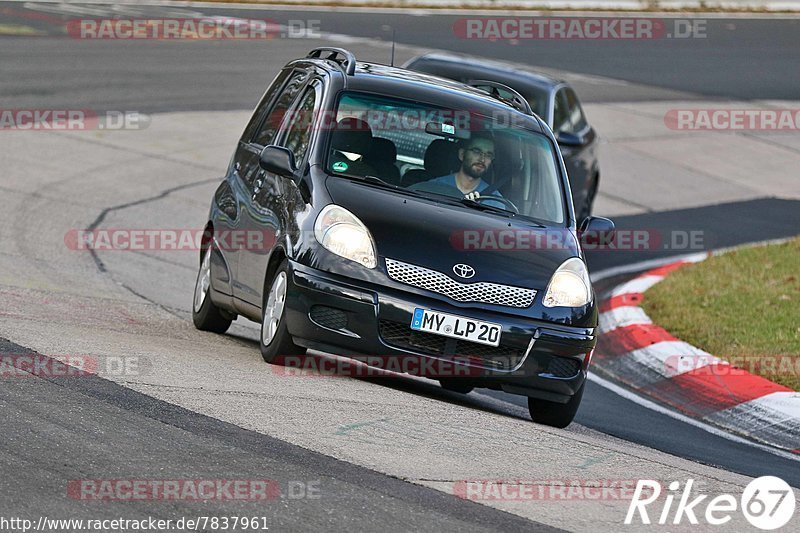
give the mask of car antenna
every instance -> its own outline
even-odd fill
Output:
[[[391,53],[390,66],[394,67],[395,51],[395,28],[390,25],[382,25],[382,30],[387,31],[391,30],[392,34],[392,42]]]

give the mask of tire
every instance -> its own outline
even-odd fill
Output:
[[[227,331],[232,322],[231,315],[218,307],[212,302],[209,293],[211,286],[210,261],[212,248],[213,244],[209,244],[202,258],[196,281],[193,298],[192,315],[193,323],[197,329],[217,333],[223,333]]]
[[[528,397],[528,404],[530,416],[534,422],[558,428],[566,428],[573,420],[579,408],[585,386],[585,382],[566,404],[532,398]]]
[[[449,391],[463,394],[467,394],[472,391],[474,387],[461,379],[455,378],[444,378],[439,380],[441,387]]]
[[[269,363],[273,363],[278,356],[293,355],[301,355],[305,353],[305,349],[295,344],[287,329],[286,322],[285,304],[288,284],[288,260],[284,259],[276,270],[274,275],[265,286],[270,288],[264,291],[264,297],[262,305],[262,317],[261,332],[259,336],[259,341],[261,353],[264,360]]]

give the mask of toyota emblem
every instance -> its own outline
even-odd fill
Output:
[[[457,264],[453,266],[453,271],[457,276],[468,279],[473,277],[475,274],[475,269],[467,264]]]

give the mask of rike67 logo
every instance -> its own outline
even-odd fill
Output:
[[[681,490],[680,482],[676,481],[669,483],[666,494],[659,482],[652,480],[639,480],[625,518],[626,525],[638,522],[648,525],[654,522],[660,525],[670,524],[679,525],[685,520],[694,525],[699,524],[698,518],[704,519],[707,524],[717,526],[730,522],[734,514],[740,511],[751,525],[762,530],[775,530],[789,523],[794,514],[796,502],[792,488],[780,478],[772,476],[764,476],[753,480],[747,486],[738,501],[732,494],[721,494],[706,502],[707,494],[692,495],[694,480],[689,478]],[[659,500],[663,500],[663,507],[659,510],[657,505],[650,506]],[[654,513],[652,520],[649,511]],[[677,498],[677,504],[673,507]]]

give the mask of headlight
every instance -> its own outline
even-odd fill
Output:
[[[566,260],[554,273],[548,285],[543,302],[546,307],[580,307],[590,303],[592,296],[591,284],[585,264],[581,259],[576,257]]]
[[[356,262],[368,268],[375,268],[377,264],[374,242],[369,232],[362,222],[354,215],[342,207],[332,204],[322,209],[315,222],[314,229],[315,237],[321,245],[333,253]]]

